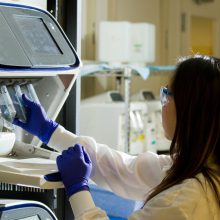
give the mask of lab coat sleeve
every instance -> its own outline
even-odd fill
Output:
[[[69,200],[72,210],[74,214],[75,220],[107,220],[109,219],[105,212],[101,209],[95,206],[94,202],[91,195],[89,191],[81,191],[77,193],[72,195]]]
[[[92,160],[93,168],[91,179],[98,185],[106,189],[108,189],[121,196],[130,199],[144,201],[148,195],[149,191],[159,184],[166,174],[166,170],[170,167],[171,161],[170,157],[164,155],[162,156],[149,152],[144,153],[137,156],[132,156],[115,150],[103,144],[98,144],[92,137],[78,136],[66,130],[61,126],[58,127],[53,134],[48,144],[48,146],[60,151],[64,150],[71,146],[73,146],[77,143],[83,145]],[[74,173],[74,168],[72,169]]]
[[[131,220],[143,220],[141,219],[154,220],[190,220],[192,219],[187,217],[187,216],[180,207],[171,206],[167,206],[163,203],[160,204],[154,205],[152,205],[147,207],[143,209],[137,211],[132,214],[128,219]]]
[[[144,220],[142,219],[151,220],[186,220],[197,219],[201,220],[210,219],[215,219],[215,215],[219,211],[211,212],[212,209],[206,208],[209,207],[208,202],[211,202],[211,208],[215,203],[217,204],[214,196],[212,192],[207,191],[207,184],[205,188],[195,179],[189,179],[181,183],[167,189],[157,195],[145,204],[143,208],[132,213],[128,218],[130,220]],[[75,216],[77,220],[105,220],[109,219],[105,212],[99,208],[95,206],[89,191],[82,191],[75,194],[70,197],[70,203]],[[208,200],[206,196],[207,193],[213,197],[212,199]]]
[[[151,220],[162,220],[160,219],[167,220],[187,220],[191,219],[185,214],[181,208],[180,201],[171,202],[173,199],[173,195],[165,195],[165,198],[154,199],[154,201],[147,204],[144,208],[137,211],[132,214],[129,218],[129,220],[140,220],[144,219]],[[70,203],[76,220],[107,220],[109,219],[105,212],[99,208],[95,206],[90,193],[87,191],[82,191],[75,194],[70,197]]]

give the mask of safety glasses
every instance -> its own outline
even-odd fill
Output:
[[[168,96],[172,96],[173,95],[171,91],[168,91],[170,90],[166,87],[161,87],[160,90],[160,98],[162,106],[165,106],[168,102],[169,104]]]

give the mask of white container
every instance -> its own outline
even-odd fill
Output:
[[[118,22],[102,21],[100,23],[97,40],[97,60],[99,61],[115,63],[150,63],[155,61],[155,27],[153,24],[145,23],[140,23]]]
[[[131,35],[130,54],[130,62],[150,63],[155,61],[155,27],[153,24],[143,23],[135,23],[131,24]]]
[[[103,21],[102,23],[101,21],[99,28],[99,32],[97,42],[97,60],[107,62],[129,62],[130,60],[130,49],[128,45],[132,44],[131,43],[131,38],[130,34],[131,32],[130,30],[131,26],[129,22],[113,22]]]
[[[15,134],[10,132],[0,132],[0,156],[6,156],[12,151],[15,141]]]

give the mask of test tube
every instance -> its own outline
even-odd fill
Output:
[[[0,117],[0,132],[3,132],[4,124],[4,118]],[[1,116],[1,112],[0,114]]]
[[[12,123],[14,119],[16,114],[16,110],[15,109],[11,98],[8,91],[7,87],[5,85],[1,85],[0,88],[0,106],[2,114],[2,117],[8,121]]]
[[[20,87],[17,83],[15,86],[14,84],[14,95],[16,104],[14,103],[16,105],[14,105],[16,109],[16,118],[17,118],[22,121],[25,122],[26,122],[26,112],[22,102],[22,92]]]
[[[27,86],[28,92],[31,100],[37,103],[41,103],[40,102],[34,88],[32,84],[30,83],[29,83],[25,86]]]

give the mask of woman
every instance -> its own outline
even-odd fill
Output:
[[[212,57],[197,55],[180,60],[169,86],[161,88],[162,117],[163,125],[166,137],[172,141],[170,149],[170,156],[160,155],[148,152],[135,156],[128,155],[114,150],[105,145],[96,143],[94,139],[90,137],[77,136],[69,132],[59,125],[47,118],[42,107],[22,96],[28,111],[28,123],[22,123],[16,119],[14,123],[37,136],[51,147],[64,153],[57,160],[58,168],[61,174],[76,219],[108,219],[105,213],[94,205],[92,198],[88,190],[88,178],[91,177],[99,186],[110,189],[117,194],[130,199],[145,201],[144,206],[129,217],[130,220],[146,219],[151,220],[203,220],[220,220],[220,92],[220,60]],[[73,167],[71,171],[68,167]]]

